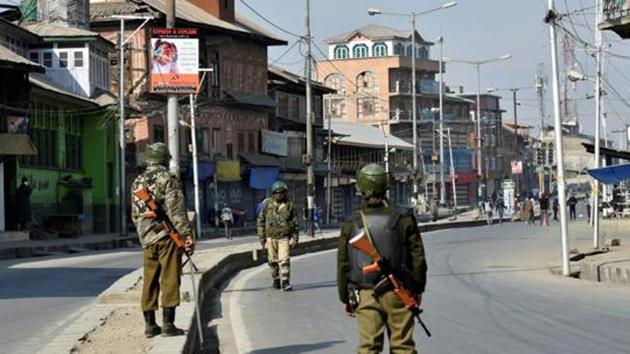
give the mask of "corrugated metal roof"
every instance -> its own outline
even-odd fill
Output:
[[[97,37],[100,35],[98,33],[87,30],[71,27],[67,27],[62,25],[58,23],[54,23],[43,21],[21,25],[22,27],[34,33],[43,37]]]
[[[29,82],[33,85],[42,89],[55,93],[71,97],[73,98],[95,106],[100,106],[102,105],[98,102],[89,98],[72,93],[66,90],[60,86],[50,81],[40,74],[30,74],[29,77]]]
[[[400,39],[409,40],[411,37],[412,31],[400,31],[390,27],[372,24],[359,28],[327,39],[326,42],[330,44],[347,42],[350,38],[357,34],[359,34],[371,40],[377,40]],[[434,44],[426,41],[417,33],[416,34],[416,38],[419,42],[427,44]]]
[[[176,14],[177,18],[190,22],[212,26],[232,31],[263,36],[279,44],[286,44],[286,41],[280,39],[270,32],[241,15],[235,14],[235,23],[224,21],[210,14],[204,10],[187,1],[181,0],[177,2]],[[143,2],[161,13],[165,13],[166,9],[166,0],[142,0]]]
[[[305,84],[305,80],[303,76],[300,76],[277,66],[269,65],[268,70],[269,72],[285,79],[296,84]],[[322,91],[325,93],[334,93],[337,91],[329,87],[325,86],[320,82],[314,81],[310,81],[313,87]]]
[[[343,121],[331,120],[331,124],[333,132],[343,136],[337,139],[336,143],[340,145],[344,145],[374,148],[384,148],[385,144],[385,138],[382,129],[370,125]],[[388,144],[390,148],[395,148],[405,150],[413,150],[413,145],[408,143],[401,139],[392,135],[388,135]],[[325,120],[325,127],[328,128],[328,122]]]
[[[0,44],[0,67],[15,68],[21,68],[25,70],[36,72],[45,72],[45,68],[41,65],[31,61],[23,57]]]
[[[90,21],[100,21],[105,20],[109,21],[113,20],[110,17],[114,15],[127,15],[139,13],[143,12],[148,7],[145,5],[141,5],[131,2],[122,1],[124,2],[106,2],[90,3]]]
[[[33,143],[28,135],[16,134],[10,134],[6,133],[4,134],[0,134],[0,155],[37,155],[37,149]]]

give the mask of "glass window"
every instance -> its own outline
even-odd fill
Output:
[[[349,56],[349,50],[347,46],[343,45],[339,45],[335,47],[334,54],[334,58],[337,59],[347,59]]]
[[[396,43],[394,47],[394,54],[397,55],[404,55],[404,51],[403,47],[401,43]]]
[[[30,55],[30,60],[36,63],[39,63],[39,52],[31,52]]]
[[[83,52],[79,51],[75,51],[77,52],[74,52],[74,67],[83,67]]]
[[[45,67],[51,68],[52,66],[52,52],[44,52],[43,55],[43,63]]]
[[[379,42],[380,43],[375,43],[373,46],[373,56],[376,57],[382,57],[387,56],[387,47],[385,43]]]
[[[68,66],[68,52],[62,51],[60,52],[59,53],[59,67],[62,68],[67,68]]]
[[[278,116],[286,118],[288,118],[289,100],[287,95],[278,93]]]
[[[407,45],[406,52],[406,56],[410,56],[411,58],[412,54],[412,47],[410,44],[408,47]]]
[[[363,58],[368,56],[368,49],[367,45],[361,44],[357,45],[356,44],[353,48],[353,57],[356,58]]]

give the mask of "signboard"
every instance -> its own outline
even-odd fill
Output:
[[[523,168],[522,161],[512,160],[511,163],[511,170],[512,174],[517,175],[523,174]]]
[[[261,152],[281,156],[288,156],[288,138],[285,134],[267,130],[263,129],[261,131]]]
[[[175,28],[152,28],[150,42],[150,92],[155,93],[196,93],[199,82],[198,70],[199,66],[199,44],[197,36],[197,29]]]

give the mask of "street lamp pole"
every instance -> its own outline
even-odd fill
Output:
[[[563,276],[570,276],[568,229],[566,210],[566,200],[565,181],[564,156],[562,140],[562,124],[560,110],[560,98],[559,75],[557,46],[556,22],[558,19],[558,15],[555,10],[554,0],[548,0],[548,11],[545,18],[545,22],[549,25],[549,30],[552,70],[553,103],[554,111],[554,126],[555,144],[557,155],[557,183],[561,222],[562,264],[562,272]]]
[[[418,149],[417,122],[416,91],[416,35],[416,18],[419,16],[444,9],[457,5],[456,1],[446,3],[441,6],[428,10],[420,12],[403,13],[389,12],[384,12],[378,9],[371,8],[367,10],[370,16],[379,15],[390,15],[407,17],[411,19],[412,27],[411,41],[412,41],[411,69],[412,81],[412,127],[413,131],[412,135],[413,145],[413,194],[415,199],[419,201],[418,194]]]
[[[443,111],[443,37],[439,37],[438,41],[440,45],[439,68],[439,129],[440,135],[439,133],[440,175],[440,204],[445,206],[446,202],[446,190],[444,176],[444,151],[443,144],[444,146],[443,123],[444,118]],[[455,193],[455,190],[452,191]]]
[[[479,182],[478,193],[478,202],[480,202],[482,198],[483,194],[483,190],[485,190],[483,169],[482,150],[481,125],[481,113],[480,90],[480,70],[481,62],[477,61],[475,64],[476,68],[477,87],[476,104],[476,111],[477,133],[477,147],[478,151],[477,155],[478,171],[478,178]]]

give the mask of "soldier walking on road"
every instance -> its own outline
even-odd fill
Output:
[[[182,188],[178,177],[169,173],[167,166],[171,156],[166,145],[162,143],[156,143],[148,146],[146,154],[146,161],[148,165],[145,171],[134,180],[132,187],[132,192],[145,187],[152,197],[164,210],[184,240],[185,249],[178,248],[161,224],[147,214],[149,210],[145,203],[134,195],[132,199],[132,218],[143,248],[143,261],[144,269],[141,305],[145,320],[145,336],[150,338],[160,334],[167,336],[183,335],[184,331],[175,326],[175,309],[180,303],[180,272],[182,261],[182,251],[192,254],[194,247],[191,228],[187,216]],[[163,325],[161,329],[157,324],[155,318],[155,312],[158,307],[158,298],[161,291],[161,298],[160,303],[163,309]]]
[[[337,275],[338,291],[345,313],[358,318],[359,338],[358,353],[377,353],[383,350],[385,332],[388,335],[391,353],[417,353],[412,335],[415,321],[411,311],[407,309],[394,291],[389,281],[381,271],[367,275],[362,272],[362,267],[370,263],[372,259],[360,251],[353,248],[347,243],[356,235],[368,229],[374,245],[383,258],[388,260],[403,284],[417,300],[419,306],[421,302],[421,296],[425,289],[427,267],[422,239],[418,229],[415,216],[412,210],[395,211],[388,203],[384,195],[389,186],[388,177],[382,165],[370,164],[361,169],[357,177],[357,187],[363,198],[363,203],[359,212],[350,220],[343,225],[339,241]]]
[[[295,248],[298,244],[299,224],[297,216],[292,202],[288,200],[287,196],[288,186],[282,181],[275,181],[272,186],[272,190],[273,196],[263,201],[263,205],[257,219],[257,233],[263,248],[267,245],[268,253],[268,263],[271,269],[272,281],[273,279],[272,288],[287,291],[293,290],[290,284],[290,248]]]

